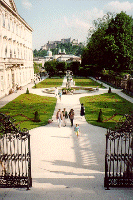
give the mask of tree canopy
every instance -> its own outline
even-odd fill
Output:
[[[76,61],[74,61],[70,63],[63,62],[59,62],[55,60],[53,60],[51,61],[45,62],[44,67],[47,72],[48,72],[50,77],[55,75],[60,76],[64,75],[66,71],[66,70],[70,70],[73,71],[74,75],[81,75],[80,67],[80,63]]]
[[[99,71],[100,71],[105,68],[117,72],[119,72],[124,70],[128,70],[132,68],[133,58],[133,21],[132,17],[123,12],[120,13],[115,15],[109,13],[101,19],[94,21],[94,25],[95,25],[94,29],[89,31],[90,36],[88,40],[87,46],[83,52],[82,57],[82,66],[87,66],[87,65],[91,66]]]
[[[35,49],[33,52],[33,56],[36,57],[43,57],[47,55],[47,51],[45,50],[41,50],[43,49],[37,50]]]
[[[55,75],[59,75],[59,76],[65,73],[65,72],[67,68],[66,62],[59,62],[55,60],[53,60],[51,61],[45,62],[44,66],[46,71],[48,72],[50,77]]]

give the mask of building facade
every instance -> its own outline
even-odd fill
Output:
[[[16,6],[13,0],[0,0],[0,98],[4,97],[4,96],[9,94],[12,89],[13,92],[17,88],[21,86],[21,87],[31,82],[32,79],[34,79],[33,55],[32,46],[32,34],[33,30],[32,29],[17,12]]]

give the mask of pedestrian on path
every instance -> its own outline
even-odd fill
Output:
[[[74,114],[74,110],[72,108],[69,113],[69,117],[71,122],[71,128],[73,125]]]
[[[61,102],[62,93],[63,92],[59,91],[59,98]]]
[[[62,112],[63,116],[64,127],[65,125],[66,127],[66,120],[68,117],[68,115],[65,107]]]
[[[83,104],[82,102],[81,107],[80,115],[83,116],[85,115],[85,109]]]
[[[63,119],[63,115],[62,114],[61,109],[59,109],[56,115],[56,118],[58,123],[58,127],[61,128],[61,123]]]
[[[58,89],[59,88],[55,87],[55,96],[57,99],[58,95]]]
[[[80,128],[78,124],[77,123],[74,129],[75,133],[77,136],[78,137],[79,136]]]

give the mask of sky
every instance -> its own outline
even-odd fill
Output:
[[[93,27],[93,21],[103,17],[107,12],[115,13],[119,13],[123,10],[127,14],[133,17],[133,1],[131,0],[126,1],[126,0],[113,1],[111,0],[14,0],[19,14],[30,26],[33,30],[33,50],[36,49],[38,50],[45,44],[49,41],[61,40],[63,38],[69,38],[76,39],[80,42],[87,43],[88,32],[91,27]]]

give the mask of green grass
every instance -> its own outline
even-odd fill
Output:
[[[106,128],[110,128],[114,129],[116,124],[119,120],[124,114],[129,114],[129,115],[133,113],[133,104],[127,101],[116,94],[114,93],[107,93],[105,94],[97,95],[89,97],[84,97],[80,98],[80,102],[84,104],[85,108],[85,117],[88,123],[98,126]],[[97,122],[98,116],[100,109],[102,110],[103,116],[103,122]]]
[[[23,94],[21,95],[12,101],[10,102],[2,108],[0,109],[0,113],[4,113],[4,114],[12,116],[16,121],[15,124],[17,124],[21,127],[19,128],[26,128],[29,130],[34,128],[37,127],[46,125],[48,123],[48,119],[51,119],[52,116],[54,111],[57,99],[53,97],[45,97],[33,94]],[[41,121],[39,122],[34,122],[34,115],[35,111],[38,111],[40,118]]]
[[[91,80],[93,79],[85,79],[77,78],[75,79],[74,79],[76,87],[77,86],[90,87],[95,87],[99,86],[99,88],[104,88],[102,84],[96,83],[98,82]]]
[[[52,78],[48,78],[42,81],[37,84],[36,84],[36,88],[44,88],[57,87],[61,86],[63,82],[63,79],[59,78],[61,79],[54,79],[56,78],[50,79]],[[35,87],[35,86],[33,87],[34,89]]]

